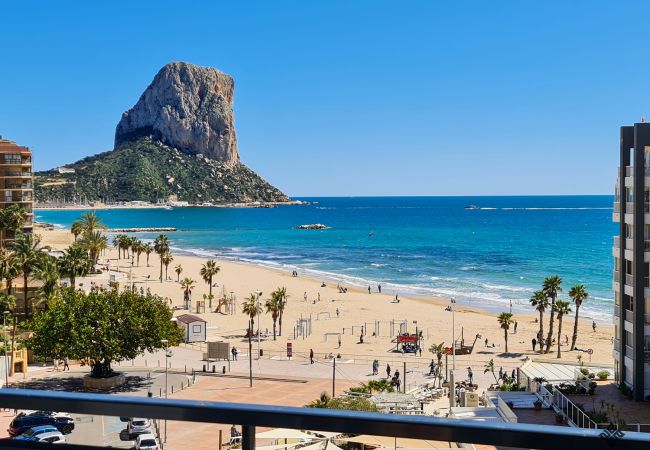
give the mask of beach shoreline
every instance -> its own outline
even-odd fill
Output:
[[[471,355],[457,356],[461,363],[478,367],[490,359],[506,367],[516,367],[528,357],[556,360],[556,347],[548,354],[533,353],[530,340],[537,334],[537,315],[532,309],[526,314],[515,313],[514,319],[518,321],[518,331],[509,331],[509,353],[504,352],[504,335],[497,322],[495,313],[476,306],[456,305],[454,314],[447,310],[449,299],[442,297],[399,296],[399,303],[395,302],[393,294],[379,293],[374,285],[370,295],[366,289],[345,284],[348,293],[340,293],[334,282],[301,274],[297,277],[279,269],[262,267],[244,262],[215,259],[221,270],[214,280],[213,293],[216,297],[235,298],[235,311],[231,314],[209,312],[206,300],[206,312],[196,312],[196,302],[208,294],[208,286],[199,275],[200,267],[209,258],[173,253],[174,259],[168,268],[169,280],[159,281],[160,266],[158,256],[152,253],[147,267],[145,254],[131,267],[130,259],[118,258],[116,249],[110,247],[100,259],[100,265],[108,266],[111,273],[117,274],[120,285],[133,283],[136,289],[149,290],[168,299],[177,315],[187,313],[199,316],[207,322],[209,340],[223,340],[240,347],[246,347],[245,331],[248,321],[241,311],[241,304],[245,298],[261,290],[261,306],[272,290],[282,286],[287,288],[289,297],[283,320],[283,336],[267,337],[260,344],[262,350],[279,354],[286,351],[286,344],[293,341],[295,353],[312,349],[318,354],[362,354],[368,357],[385,358],[394,352],[394,339],[401,326],[411,333],[418,329],[424,336],[424,350],[417,360],[426,360],[434,357],[427,350],[431,344],[442,342],[450,346],[452,314],[455,318],[457,340],[463,338],[468,346],[476,339],[476,349]],[[578,347],[585,351],[563,351],[563,360],[575,363],[579,355],[586,357],[586,348],[593,349],[593,362],[612,364],[611,340],[613,325],[600,323],[594,332],[591,319],[580,317]],[[43,236],[43,244],[62,251],[75,240],[68,230],[38,228],[34,232]],[[191,311],[182,310],[183,292],[178,279],[190,277],[197,282],[192,292]],[[300,320],[311,318],[312,334],[304,337],[296,334]],[[108,277],[104,276],[87,277],[79,281],[87,290],[92,282],[108,285]],[[260,328],[265,335],[272,336],[272,319],[262,312]],[[572,335],[573,319],[572,315],[565,318],[562,335]],[[174,269],[179,263],[184,269],[178,278]],[[548,312],[545,316],[545,333],[548,332]],[[363,326],[365,340],[359,341]]]

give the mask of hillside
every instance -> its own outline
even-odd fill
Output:
[[[160,199],[174,198],[196,203],[205,202],[213,203],[267,201],[271,202],[288,201],[287,197],[240,162],[229,164],[208,159],[199,154],[189,154],[163,144],[149,137],[142,137],[134,141],[123,143],[114,150],[88,157],[66,166],[76,172],[62,174],[55,170],[35,172],[35,194],[37,202],[43,202],[84,197],[91,201],[126,201],[141,200],[154,202]]]

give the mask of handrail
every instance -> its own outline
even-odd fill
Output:
[[[564,416],[570,424],[580,428],[594,429],[598,429],[598,424],[591,419],[589,417],[583,410],[576,405],[558,389],[554,389],[553,394],[553,402],[555,407],[559,409],[560,414]],[[568,415],[569,411],[576,414]]]
[[[207,423],[242,424],[242,450],[255,450],[255,427],[280,427],[294,429],[315,429],[323,431],[457,442],[467,442],[469,436],[474,443],[502,446],[545,449],[588,448],[599,450],[611,450],[613,439],[603,439],[601,430],[590,430],[531,424],[455,420],[424,416],[409,416],[337,410],[183,400],[173,399],[161,399],[95,394],[13,389],[0,389],[0,407],[20,409],[51,410],[119,417],[128,416]],[[616,438],[616,448],[647,450],[650,445],[650,434],[629,432],[620,434]],[[1,441],[0,448],[20,448],[12,441]]]

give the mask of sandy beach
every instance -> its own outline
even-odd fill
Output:
[[[424,342],[422,356],[412,357],[424,366],[435,356],[428,351],[429,345],[444,342],[446,347],[452,342],[452,313],[444,309],[450,304],[446,298],[401,297],[398,304],[392,295],[377,293],[377,287],[372,285],[372,293],[346,285],[348,293],[339,293],[336,282],[319,280],[300,275],[294,278],[290,273],[231,261],[217,260],[221,270],[214,280],[213,293],[216,299],[224,294],[236,297],[236,311],[232,315],[210,312],[196,314],[195,305],[208,291],[208,286],[199,275],[200,267],[207,259],[175,254],[168,273],[169,279],[161,283],[158,279],[160,268],[158,256],[152,253],[147,267],[146,255],[141,255],[139,266],[131,267],[130,260],[118,259],[117,251],[111,247],[100,259],[100,264],[108,265],[111,271],[118,271],[118,281],[128,284],[130,275],[135,284],[169,299],[172,306],[180,308],[183,302],[183,292],[173,268],[179,264],[184,268],[180,278],[191,277],[196,283],[192,295],[192,312],[208,322],[208,340],[226,340],[241,348],[248,319],[240,310],[244,298],[259,290],[263,302],[277,287],[286,286],[289,296],[283,319],[282,335],[261,340],[260,346],[267,356],[285,354],[287,342],[292,342],[294,353],[305,355],[312,349],[318,355],[330,353],[344,357],[370,361],[375,358],[383,361],[396,355],[390,321],[406,321],[410,333],[423,330]],[[490,359],[506,370],[517,367],[528,357],[556,360],[557,347],[553,346],[550,354],[542,355],[532,352],[531,341],[538,331],[537,314],[515,314],[517,332],[509,331],[509,354],[504,352],[504,333],[497,323],[496,314],[479,308],[457,305],[455,313],[456,340],[464,336],[465,345],[471,345],[476,335],[480,335],[472,354],[456,357],[458,367],[464,368],[471,365],[476,372]],[[592,363],[612,363],[612,325],[600,323],[594,332],[591,319],[580,319],[577,349],[593,349]],[[34,231],[43,237],[43,243],[59,250],[65,249],[75,239],[67,230],[38,228]],[[294,338],[294,326],[301,317],[312,319],[312,336]],[[562,350],[562,360],[576,364],[579,354],[586,363],[590,359],[585,351],[566,351]],[[260,318],[260,329],[272,335],[272,318],[264,312]],[[77,280],[87,288],[91,282],[107,284],[107,274]],[[564,319],[562,335],[571,337],[574,319],[572,314]],[[358,343],[362,325],[366,330],[363,343]],[[548,332],[548,313],[543,323]],[[185,314],[187,310],[177,310],[176,315]],[[400,329],[394,324],[393,333]],[[168,236],[173,244],[173,233]]]

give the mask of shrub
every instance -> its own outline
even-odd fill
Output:
[[[589,373],[588,377],[589,379],[593,379],[597,376],[593,373]]]
[[[587,368],[581,368],[580,371],[583,375],[588,376],[590,372]]]
[[[605,370],[601,370],[603,371],[599,371],[596,375],[597,375],[599,379],[604,380],[608,378],[609,376],[609,372]]]

